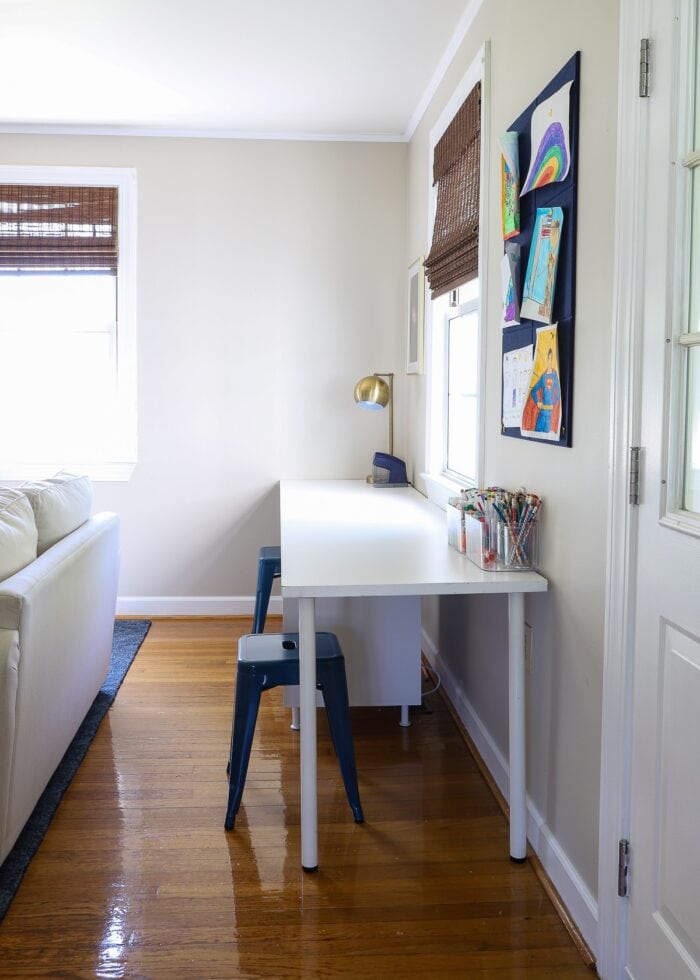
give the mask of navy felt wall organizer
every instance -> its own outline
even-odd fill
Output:
[[[537,105],[551,96],[569,81],[573,82],[570,91],[570,117],[569,121],[570,167],[566,179],[532,191],[520,198],[520,234],[508,240],[521,246],[519,281],[516,285],[521,299],[537,208],[559,206],[563,211],[563,223],[552,312],[552,324],[558,324],[559,376],[561,391],[561,425],[559,441],[531,438],[525,440],[570,447],[572,442],[574,343],[576,275],[576,240],[580,52],[577,52],[508,129],[518,133],[518,144],[520,179],[523,184],[529,168],[531,148],[531,117]],[[537,327],[545,325],[523,318],[519,325],[503,328],[502,354],[535,342]],[[502,435],[523,439],[519,428],[501,426]]]

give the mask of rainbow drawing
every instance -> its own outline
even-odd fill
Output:
[[[521,196],[530,191],[564,179],[568,174],[570,166],[569,125],[569,95],[572,82],[568,82],[553,95],[538,105],[533,112],[531,122],[531,145],[533,149],[528,173],[521,192]]]
[[[569,162],[567,148],[563,128],[558,121],[549,126],[538,149],[537,155],[533,163],[523,192],[543,186],[561,180],[568,171]]]

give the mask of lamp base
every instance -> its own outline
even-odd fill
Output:
[[[366,483],[376,488],[380,488],[382,487],[386,488],[407,487],[411,486],[411,484],[407,482],[377,482],[371,474],[366,477]]]
[[[401,486],[410,486],[404,461],[392,455],[381,452],[376,452],[373,461],[373,472],[371,482],[374,487]]]

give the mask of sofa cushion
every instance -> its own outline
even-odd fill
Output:
[[[32,508],[29,500],[25,494],[15,489],[0,488],[0,580],[9,577],[33,561],[37,556],[37,528]]]
[[[91,514],[93,499],[91,482],[88,477],[65,473],[60,473],[48,480],[23,484],[20,489],[29,499],[34,513],[38,534],[37,554],[41,554],[58,541],[87,521]]]

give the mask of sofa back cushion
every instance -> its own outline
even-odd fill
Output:
[[[37,528],[32,508],[29,499],[20,491],[8,488],[0,488],[0,580],[7,578],[26,566],[37,557]]]
[[[22,484],[20,489],[28,498],[34,513],[38,535],[37,553],[41,554],[58,541],[87,521],[91,515],[93,500],[92,486],[88,477],[67,473],[61,473],[45,481]]]

